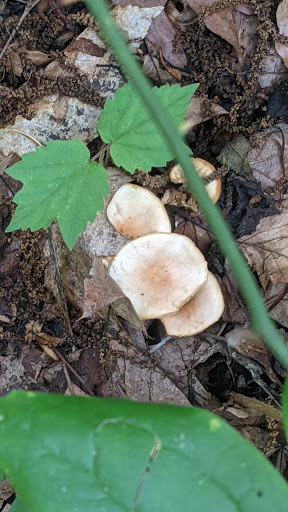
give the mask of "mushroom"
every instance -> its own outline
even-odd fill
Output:
[[[168,336],[176,336],[178,337],[191,336],[203,331],[211,325],[218,321],[224,310],[224,302],[222,292],[217,280],[211,272],[208,272],[208,277],[206,281],[192,298],[187,302],[175,313],[169,314],[162,317],[160,319],[164,325]]]
[[[167,213],[163,204],[157,196],[150,191],[137,185],[131,184],[123,184],[114,195],[107,208],[107,215],[109,220],[118,232],[131,238],[135,238],[156,232],[171,233],[171,224]]]
[[[171,233],[152,233],[127,243],[114,258],[108,270],[109,274],[117,283],[121,289],[130,300],[140,319],[155,319],[177,311],[193,296],[206,280],[208,273],[206,260],[200,251],[192,241],[185,236]]]
[[[216,171],[215,167],[213,165],[201,158],[191,158],[192,161],[198,174],[202,178],[206,178]],[[217,178],[206,185],[205,187],[208,194],[213,203],[217,202],[220,196],[221,192],[221,179]],[[175,184],[185,184],[186,180],[181,166],[177,164],[170,170],[169,177],[171,182]]]

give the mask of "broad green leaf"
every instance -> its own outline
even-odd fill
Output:
[[[219,418],[205,411],[192,408],[137,403],[121,400],[71,397],[15,391],[0,400],[0,465],[22,499],[36,512],[165,512],[169,511],[178,512],[287,512],[288,488],[283,479],[263,456],[228,425]]]
[[[285,433],[286,434],[286,438],[288,441],[288,377],[286,377],[284,386],[283,390],[282,399],[283,417]]]
[[[17,497],[14,501],[9,511],[10,512],[32,512],[32,509],[29,507],[22,501]]]
[[[89,149],[77,138],[70,141],[49,141],[46,147],[40,147],[34,152],[24,154],[21,161],[5,171],[11,177],[22,182],[24,187],[14,196],[14,202],[18,205],[13,218],[5,232],[9,232],[19,229],[29,229],[35,231],[41,228],[46,229],[53,220],[58,220],[59,226],[66,245],[71,250],[77,237],[87,226],[87,222],[95,219],[97,211],[102,211],[104,207],[103,196],[109,194],[109,186],[105,169],[98,164],[90,161]]]
[[[2,480],[3,479],[5,475],[4,475],[3,471],[0,470],[0,480]]]
[[[129,82],[116,91],[113,99],[106,100],[97,128],[103,141],[111,144],[110,153],[115,164],[122,167],[132,174],[137,169],[148,171],[154,166],[162,166],[175,157],[168,146],[161,133],[149,116],[138,95],[133,90]],[[182,122],[187,112],[186,109],[192,96],[197,88],[198,84],[181,87],[177,84],[172,86],[166,85],[160,88],[154,87],[154,91],[174,122],[178,125]],[[191,155],[191,151],[187,146],[187,153]]]

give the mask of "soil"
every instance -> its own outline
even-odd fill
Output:
[[[46,269],[50,259],[43,252],[50,231],[4,233],[15,208],[12,199],[20,185],[0,172],[0,283],[0,395],[4,396],[10,389],[29,389],[47,392],[65,393],[73,383],[82,391],[93,396],[134,396],[127,391],[127,374],[121,373],[121,362],[128,360],[136,375],[142,364],[150,375],[155,369],[168,379],[190,404],[209,409],[225,418],[253,443],[287,476],[287,456],[282,425],[263,411],[260,415],[248,407],[245,418],[240,413],[244,407],[239,397],[253,398],[278,410],[285,372],[269,353],[264,364],[256,354],[230,349],[224,337],[236,327],[248,325],[249,314],[239,295],[237,287],[223,258],[205,227],[201,216],[179,206],[167,206],[176,232],[184,234],[203,243],[210,270],[219,277],[225,298],[229,303],[229,314],[202,335],[197,335],[188,349],[183,340],[178,346],[175,340],[150,355],[149,348],[165,336],[158,320],[147,326],[147,336],[138,328],[121,319],[108,308],[94,321],[80,319],[82,311],[66,297],[59,302],[47,282]],[[258,78],[271,41],[284,40],[277,33],[275,14],[280,0],[250,0],[250,4],[257,17],[256,28],[258,44],[253,56],[247,60],[245,73],[239,73],[235,51],[231,45],[205,27],[205,16],[213,12],[213,6],[185,25],[185,32],[179,30],[173,44],[183,46],[188,65],[182,72],[181,85],[199,82],[197,94],[202,96],[209,116],[212,101],[229,112],[229,116],[217,116],[197,126],[186,138],[195,155],[207,160],[217,167],[222,180],[222,192],[219,205],[236,238],[251,234],[262,218],[279,213],[279,199],[287,190],[287,178],[278,183],[277,193],[264,191],[252,175],[237,175],[224,164],[220,166],[217,157],[227,142],[237,134],[243,136],[257,147],[264,129],[288,118],[282,100],[287,93],[287,83],[283,81],[263,91],[259,86]],[[103,106],[104,100],[88,87],[84,77],[76,69],[73,78],[51,80],[43,76],[43,68],[22,57],[22,71],[11,64],[11,52],[6,51],[0,62],[0,128],[12,125],[17,115],[29,115],[33,100],[56,92],[98,106]],[[81,1],[64,10],[57,2],[41,1],[24,19],[10,46],[17,54],[23,48],[48,54],[60,59],[64,49],[88,26],[94,25]],[[17,0],[1,2],[0,11],[0,49],[23,13],[24,4]],[[168,169],[153,169],[152,174],[136,173],[135,181],[151,189],[160,196],[169,188]],[[178,374],[168,358],[182,358],[183,371]],[[288,289],[284,286],[280,291],[269,291],[276,301],[280,302]],[[240,4],[236,0],[217,2],[217,9]],[[116,390],[112,383],[116,371],[120,376],[122,391]],[[52,348],[58,357],[56,362],[43,350],[44,346]],[[92,156],[96,153],[98,141],[90,144]],[[287,337],[286,328],[279,322],[283,335]],[[154,401],[164,401],[160,391]],[[183,2],[174,2],[180,13]],[[13,496],[3,502],[3,507],[12,500]],[[143,44],[142,60],[147,50]],[[1,161],[0,168],[5,169],[5,162]],[[155,84],[164,85],[160,78]],[[140,384],[135,375],[135,386]]]

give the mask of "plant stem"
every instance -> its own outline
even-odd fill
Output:
[[[177,129],[167,112],[160,104],[152,90],[149,82],[140,69],[134,58],[128,49],[126,43],[111,18],[105,0],[85,0],[88,7],[98,22],[101,30],[106,40],[111,47],[127,79],[131,80],[134,88],[141,98],[143,103],[169,145],[177,160],[183,168],[189,189],[196,198],[201,210],[205,217],[210,228],[213,233],[222,252],[227,258],[239,285],[242,295],[246,302],[251,314],[252,326],[255,330],[264,340],[275,356],[288,371],[288,349],[274,324],[268,315],[255,280],[250,271],[242,254],[238,249],[237,245],[217,206],[212,203],[207,194],[205,188],[184,148],[184,142]]]

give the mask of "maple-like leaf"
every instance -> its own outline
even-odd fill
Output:
[[[87,222],[95,219],[97,211],[104,210],[103,195],[109,194],[109,187],[106,170],[98,164],[90,161],[89,149],[77,138],[70,141],[49,141],[46,147],[40,147],[34,152],[24,154],[21,161],[5,171],[11,177],[23,183],[23,188],[14,196],[14,201],[17,205],[14,216],[6,231],[10,232],[19,229],[29,229],[35,231],[41,228],[46,229],[53,220],[57,220],[64,240],[67,246],[71,250],[78,235],[86,228]]]
[[[114,98],[106,100],[97,128],[103,141],[111,144],[110,153],[115,164],[122,167],[132,174],[137,169],[149,171],[152,166],[157,167],[165,165],[167,161],[172,160],[175,156],[168,146],[161,133],[150,117],[138,95],[134,91],[129,83],[116,91]],[[154,87],[153,89],[159,100],[166,109],[174,123],[178,125],[182,122],[187,113],[187,107],[193,94],[198,86],[198,84],[181,87],[177,84],[172,86],[166,85],[160,88]],[[191,150],[187,147],[187,153],[191,155]]]

